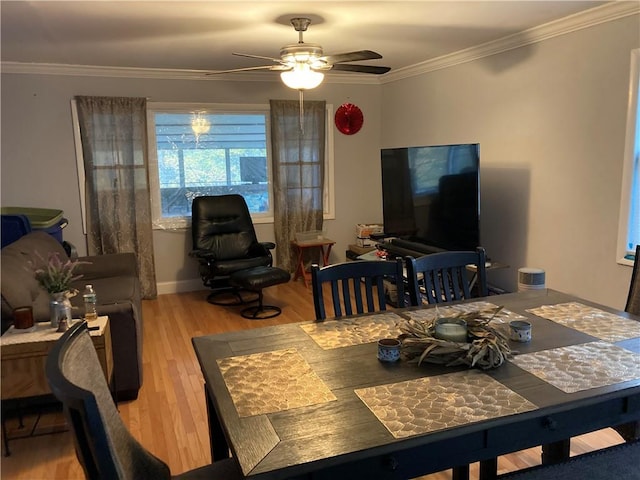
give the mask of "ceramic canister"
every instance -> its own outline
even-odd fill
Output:
[[[377,356],[380,361],[385,362],[394,362],[400,359],[400,353],[401,343],[398,339],[392,338],[388,338],[386,339],[382,339],[378,341],[378,352]]]
[[[531,325],[528,321],[514,320],[509,323],[510,329],[510,338],[515,341],[520,342],[529,342],[531,339]]]

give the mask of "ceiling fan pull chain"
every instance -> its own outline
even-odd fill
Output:
[[[304,118],[303,93],[303,89],[299,89],[299,122],[300,132],[301,136],[304,136]]]

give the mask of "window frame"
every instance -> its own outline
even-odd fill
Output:
[[[640,103],[640,49],[631,50],[629,94],[627,117],[627,124],[625,144],[622,183],[617,249],[617,263],[623,265],[634,266],[635,251],[627,249],[627,239],[630,226],[630,209],[632,198],[632,185],[634,174],[640,175],[640,172],[634,172],[636,164],[635,160],[636,142],[640,142],[640,138],[636,138],[636,133],[638,128]]]
[[[252,221],[257,224],[266,224],[274,222],[273,211],[273,196],[271,158],[269,104],[230,104],[208,103],[154,102],[147,102],[148,166],[153,228],[163,230],[180,230],[189,228],[191,224],[191,216],[181,217],[161,217],[160,192],[154,115],[157,113],[189,113],[202,111],[215,114],[250,112],[262,113],[266,115],[266,130],[268,173],[268,188],[271,210],[267,213],[251,213]],[[330,127],[330,121],[333,109],[332,105],[327,105],[326,114],[325,161],[324,159],[325,179],[323,204],[324,208],[323,219],[335,219],[333,131]]]

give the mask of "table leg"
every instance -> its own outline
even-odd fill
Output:
[[[7,432],[5,415],[3,415],[1,420],[2,428],[2,434],[5,447],[5,456],[7,457],[11,455],[11,453],[9,447],[9,440]]]
[[[301,277],[302,277],[306,288],[307,286],[307,279],[305,274],[304,255],[304,249],[300,247],[296,247],[297,253],[297,264],[296,273],[294,277],[294,281]]]
[[[480,460],[479,469],[479,480],[494,480],[497,478],[497,474],[498,464],[497,457],[481,461]]]
[[[458,466],[453,468],[452,471],[452,480],[469,480],[469,465],[461,465],[463,466]]]
[[[322,254],[323,266],[325,266],[329,265],[329,261],[330,253],[332,248],[332,244],[328,244],[326,250],[321,245],[320,248]]]
[[[570,456],[570,439],[564,439],[564,440],[542,445],[542,464],[553,464],[568,460]]]
[[[205,383],[205,394],[210,437],[210,445],[212,462],[230,457],[229,448],[216,411],[209,394],[207,386]]]

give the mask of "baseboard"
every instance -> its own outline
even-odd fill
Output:
[[[208,289],[203,285],[201,278],[193,279],[170,282],[163,282],[157,283],[157,294],[166,294],[187,292],[192,291],[204,290]]]

